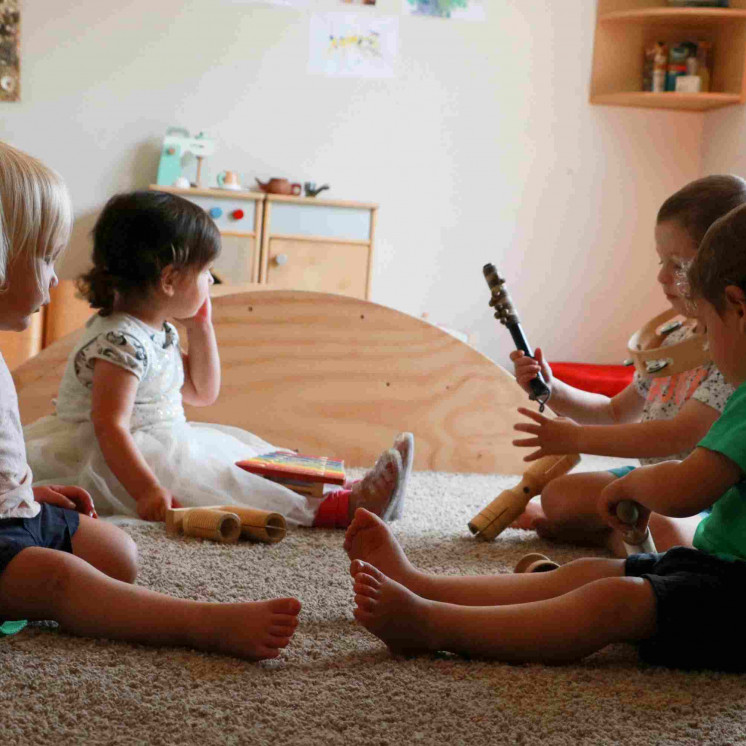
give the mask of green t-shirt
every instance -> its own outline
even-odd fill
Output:
[[[696,530],[693,542],[694,548],[728,559],[737,559],[746,560],[746,483],[743,478],[746,473],[746,382],[738,387],[729,399],[722,414],[698,445],[724,455],[739,466],[742,472],[742,479],[727,490],[713,505],[711,513],[700,522]]]

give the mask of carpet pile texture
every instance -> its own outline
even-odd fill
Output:
[[[37,623],[0,643],[0,745],[31,744],[148,744],[170,746],[181,744],[363,745],[426,744],[521,744],[594,745],[738,744],[746,742],[746,678],[711,672],[680,672],[641,665],[633,646],[616,644],[572,666],[509,665],[442,654],[398,660],[352,619],[352,595],[341,531],[298,529],[277,545],[243,543],[227,546],[199,540],[167,537],[162,527],[137,521],[121,522],[140,547],[140,584],[178,596],[217,602],[293,595],[303,602],[300,628],[282,658],[258,664],[184,649],[162,649],[69,636],[52,623]],[[508,573],[523,554],[538,550],[561,562],[603,552],[548,544],[529,531],[508,530],[491,544],[471,538],[465,524],[492,498],[518,481],[517,477],[415,473],[412,478],[403,518],[392,527],[415,565],[437,573]]]

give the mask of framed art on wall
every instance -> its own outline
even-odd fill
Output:
[[[0,101],[17,101],[20,97],[20,0],[0,0]]]

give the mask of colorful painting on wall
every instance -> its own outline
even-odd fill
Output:
[[[310,21],[309,73],[337,77],[384,78],[394,76],[394,65],[397,53],[399,21],[398,17],[370,16],[366,14],[344,13],[313,14]]]
[[[406,15],[428,16],[459,20],[481,21],[485,20],[485,12],[483,0],[402,0],[404,11]]]
[[[19,0],[0,0],[0,101],[18,101],[20,97],[20,15]]]

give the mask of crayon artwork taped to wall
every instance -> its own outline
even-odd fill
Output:
[[[309,0],[222,0],[223,4],[234,5],[242,5],[273,6],[283,8],[308,9],[309,4]]]
[[[0,101],[20,101],[20,15],[19,0],[0,0]]]
[[[485,5],[484,0],[401,0],[405,15],[426,16],[457,20],[480,21],[485,21]]]
[[[399,17],[373,16],[355,13],[325,13],[312,15],[310,20],[309,73],[336,77],[393,78],[398,45]]]

